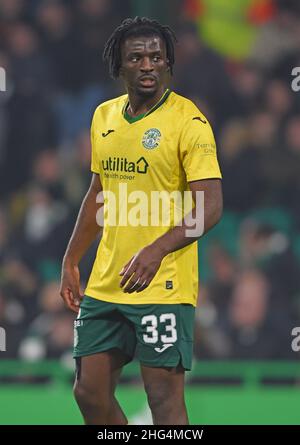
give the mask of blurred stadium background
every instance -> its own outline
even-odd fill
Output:
[[[201,285],[195,329],[195,359],[193,371],[187,375],[186,397],[191,423],[202,424],[300,423],[300,375],[299,352],[292,350],[292,329],[300,325],[300,111],[300,94],[292,90],[292,68],[300,65],[300,3],[296,0],[41,0],[0,0],[0,66],[6,70],[7,89],[0,97],[0,325],[6,331],[7,351],[0,351],[0,424],[76,424],[82,421],[72,396],[73,362],[71,357],[74,316],[64,308],[59,292],[60,265],[80,204],[90,180],[89,126],[92,113],[98,103],[122,93],[122,83],[111,82],[101,58],[104,43],[116,25],[127,16],[144,15],[161,20],[175,28],[179,42],[172,88],[195,101],[210,120],[215,132],[223,175],[225,211],[222,222],[199,243]],[[133,423],[149,423],[150,419],[137,362],[125,367],[118,393],[121,404]],[[81,269],[83,286],[88,276],[95,252],[95,245],[84,260]]]

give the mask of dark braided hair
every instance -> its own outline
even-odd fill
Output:
[[[103,60],[108,61],[110,76],[115,79],[119,76],[119,72],[121,65],[121,44],[129,37],[151,36],[156,35],[162,38],[166,46],[167,57],[169,61],[171,75],[173,72],[173,67],[175,60],[174,49],[174,45],[177,41],[174,31],[169,27],[165,25],[161,25],[158,21],[146,18],[147,17],[135,17],[134,19],[128,18],[123,21],[120,26],[116,28],[106,43],[103,52]]]

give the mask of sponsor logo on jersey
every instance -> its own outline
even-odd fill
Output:
[[[216,145],[212,143],[196,143],[195,146],[196,148],[201,149],[202,153],[206,155],[214,155],[216,152]]]
[[[109,157],[108,159],[102,160],[102,166],[104,171],[125,172],[133,172],[137,173],[146,174],[148,169],[149,165],[147,161],[144,157],[139,158],[136,162],[129,161],[126,157]]]
[[[160,143],[161,133],[158,129],[154,128],[151,128],[144,133],[142,141],[144,148],[149,149],[153,149],[157,147],[158,147],[159,143]]]

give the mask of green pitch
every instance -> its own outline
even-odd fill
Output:
[[[300,424],[300,413],[299,409],[300,395],[300,389],[272,389],[211,388],[211,389],[193,385],[186,388],[186,400],[191,424]],[[72,388],[65,385],[41,387],[36,385],[20,386],[0,386],[1,401],[0,410],[0,424],[57,424],[81,424],[82,422],[80,414],[72,397]],[[145,415],[146,399],[142,387],[133,385],[121,385],[117,392],[118,399],[127,416],[132,420],[139,416],[145,424],[148,419],[143,421]]]

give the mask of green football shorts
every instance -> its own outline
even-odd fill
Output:
[[[74,358],[85,356],[117,348],[124,352],[128,358],[127,363],[134,358],[138,359],[144,365],[154,367],[176,367],[180,362],[184,369],[191,370],[193,351],[193,336],[195,312],[195,306],[188,304],[136,304],[132,305],[111,303],[84,296],[80,306],[80,310],[77,318],[74,322]]]

